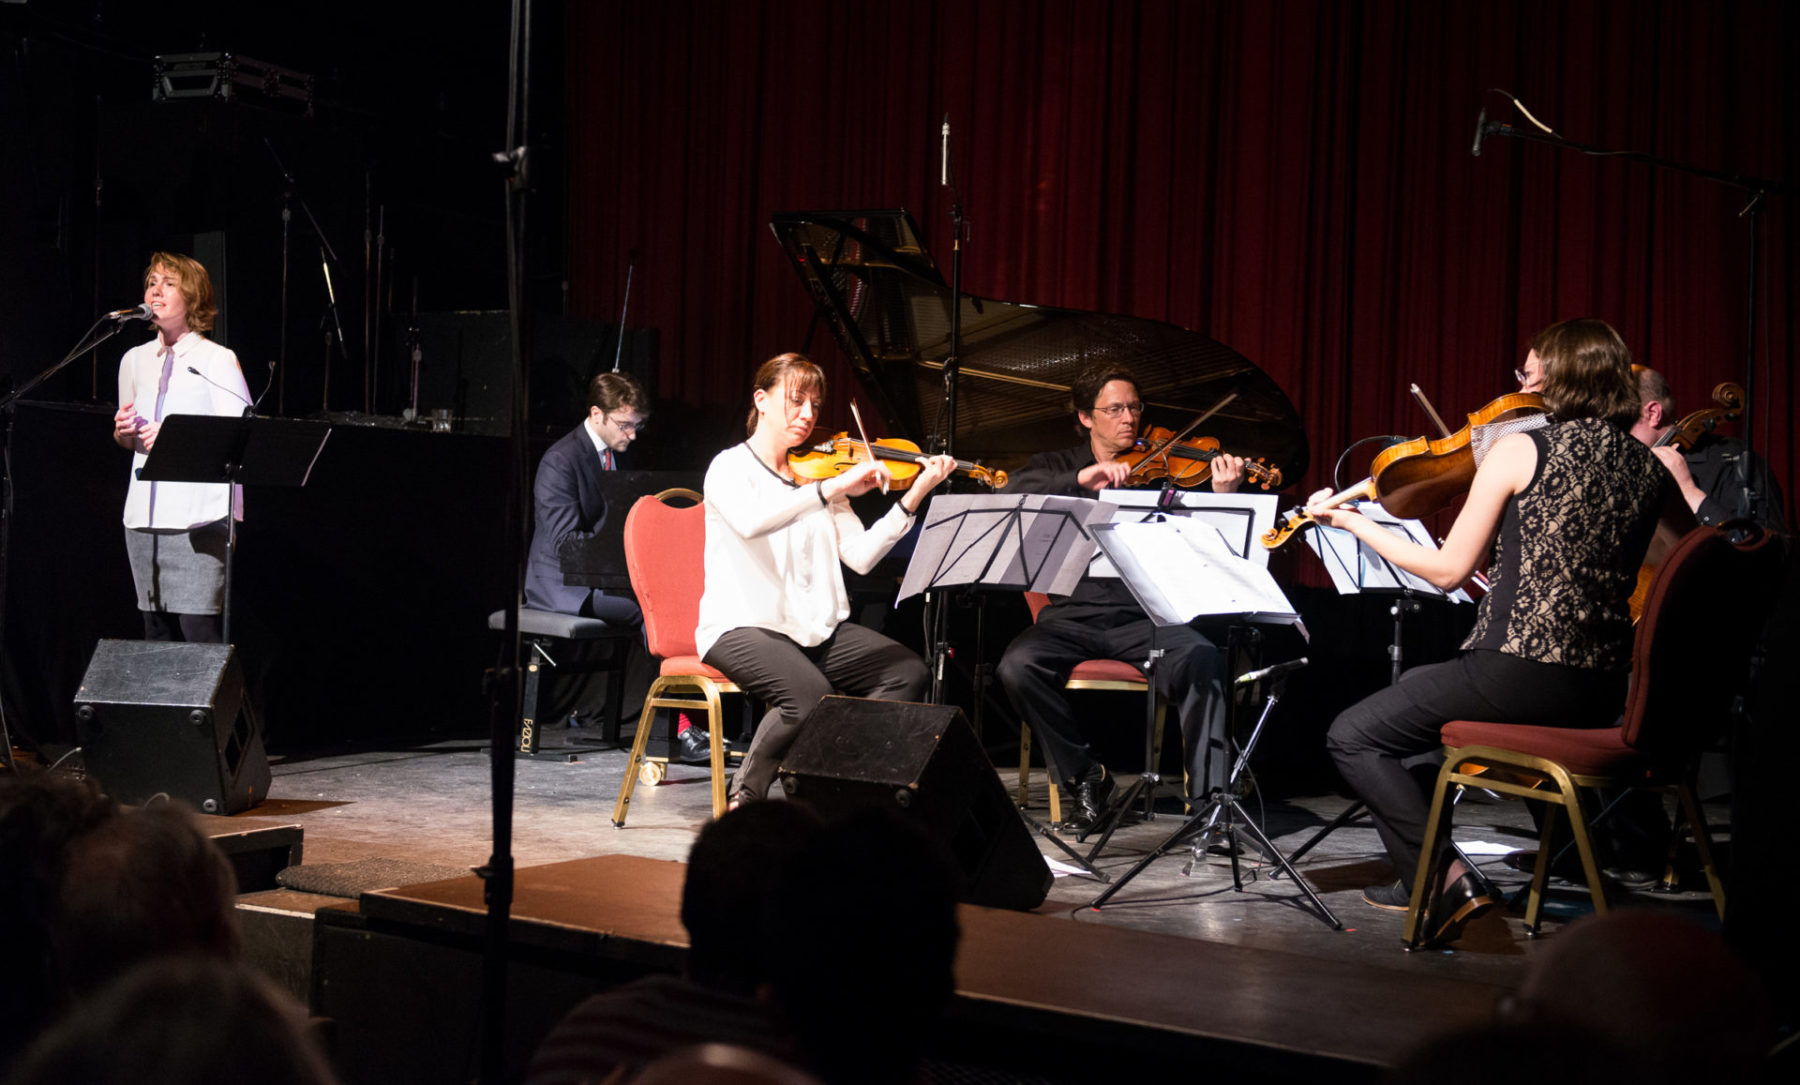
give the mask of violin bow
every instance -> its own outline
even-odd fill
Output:
[[[867,437],[856,402],[853,398],[850,402],[850,410],[858,429],[858,433],[869,461],[878,464]],[[881,476],[881,490],[884,495],[888,493],[887,477],[884,472]]]
[[[1196,416],[1187,426],[1156,448],[1147,453],[1139,463],[1126,477],[1136,474],[1159,455],[1185,438],[1207,420],[1237,398],[1239,393],[1233,391],[1204,412]]]
[[[1432,404],[1416,383],[1411,383],[1410,391],[1439,430],[1441,436],[1447,438],[1453,435]]]

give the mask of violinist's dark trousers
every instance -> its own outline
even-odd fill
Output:
[[[1015,710],[1027,721],[1061,785],[1070,789],[1096,762],[1063,687],[1076,664],[1091,659],[1115,659],[1141,666],[1149,654],[1154,630],[1156,646],[1165,652],[1156,666],[1156,689],[1178,710],[1187,768],[1189,797],[1202,797],[1227,784],[1231,766],[1229,724],[1224,688],[1227,666],[1226,653],[1189,625],[1156,628],[1137,608],[1061,602],[1046,607],[1035,622],[1007,647],[996,673]],[[1140,712],[1115,707],[1107,714],[1105,727],[1128,727],[1140,734],[1143,716]]]
[[[1407,758],[1438,749],[1442,724],[1458,719],[1560,727],[1587,728],[1616,726],[1625,699],[1628,676],[1534,661],[1494,651],[1466,651],[1449,662],[1416,667],[1403,673],[1399,680],[1341,713],[1330,727],[1326,742],[1336,766],[1357,797],[1367,805],[1398,876],[1409,880],[1417,868],[1429,813],[1429,795],[1402,762]]]
[[[786,636],[756,627],[742,627],[728,631],[708,650],[703,662],[724,673],[745,692],[768,706],[733,783],[734,791],[764,797],[784,755],[798,735],[802,721],[832,690],[876,700],[921,701],[930,681],[925,663],[910,649],[863,626],[844,621],[821,645],[803,648]]]

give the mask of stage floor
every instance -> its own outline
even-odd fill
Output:
[[[1039,913],[1078,923],[1130,929],[1508,987],[1516,985],[1527,957],[1545,941],[1525,938],[1520,916],[1492,913],[1473,924],[1454,950],[1407,954],[1399,941],[1405,913],[1377,910],[1361,901],[1361,888],[1392,877],[1373,829],[1363,820],[1335,831],[1301,861],[1298,868],[1345,926],[1334,931],[1286,878],[1270,879],[1271,866],[1245,861],[1243,892],[1234,889],[1228,859],[1213,855],[1194,865],[1186,847],[1159,858],[1098,911],[1088,905],[1105,886],[1083,875],[1059,876]],[[270,800],[233,820],[302,825],[308,865],[373,858],[474,868],[491,857],[489,761],[483,743],[468,739],[411,748],[351,748],[275,758]],[[625,829],[610,822],[627,755],[619,750],[583,754],[577,761],[517,760],[513,856],[519,868],[613,853],[681,861],[710,814],[710,790],[705,767],[675,766],[664,784],[636,788]],[[1349,803],[1329,794],[1264,802],[1252,794],[1245,806],[1284,851],[1290,854]],[[1535,847],[1533,828],[1523,804],[1475,797],[1459,806],[1456,819],[1459,843]],[[1116,880],[1182,823],[1179,807],[1169,795],[1155,820],[1121,828],[1095,865]],[[1615,905],[1667,908],[1717,927],[1704,879],[1694,879],[1685,893],[1614,892]],[[1546,934],[1592,910],[1585,889],[1553,881]],[[1510,891],[1528,880],[1493,856],[1480,859],[1491,880]],[[1044,774],[1034,770],[1031,814],[1046,821]],[[551,746],[585,739],[588,732],[551,729],[543,738]],[[1719,837],[1726,813],[1716,807],[1708,812]],[[1036,840],[1048,858],[1062,859],[1052,843]],[[1015,788],[1016,772],[1001,770],[1002,784]]]

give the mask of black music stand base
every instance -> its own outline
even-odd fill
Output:
[[[1288,860],[1247,813],[1235,797],[1236,786],[1270,715],[1283,694],[1286,680],[1285,676],[1276,681],[1267,695],[1256,725],[1240,753],[1226,786],[1213,791],[1199,809],[1119,880],[1111,885],[1090,903],[1089,908],[1099,909],[1115,894],[1158,858],[1196,831],[1204,833],[1203,841],[1218,833],[1223,835],[1231,861],[1234,889],[1243,891],[1237,836],[1238,824],[1242,824],[1260,847],[1289,876],[1316,908],[1322,920],[1334,930],[1343,930],[1343,924],[1310,886],[1299,876]]]

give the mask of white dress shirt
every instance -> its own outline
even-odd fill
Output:
[[[866,531],[845,497],[824,504],[818,482],[795,486],[758,460],[746,443],[722,451],[713,459],[704,481],[706,535],[704,564],[705,580],[695,635],[698,652],[703,658],[720,636],[735,628],[756,627],[782,634],[805,648],[823,643],[850,614],[842,564],[865,574],[905,535],[914,520],[899,502]]]
[[[173,345],[174,360],[160,415],[157,410],[159,383],[164,366],[164,348],[159,337],[126,352],[121,361],[119,376],[119,404],[132,403],[141,419],[160,421],[172,414],[240,416],[251,400],[235,353],[191,330]],[[135,451],[122,523],[128,528],[185,530],[224,519],[229,509],[242,521],[242,488],[210,483],[153,483],[139,479],[138,472],[148,459],[146,452]]]

